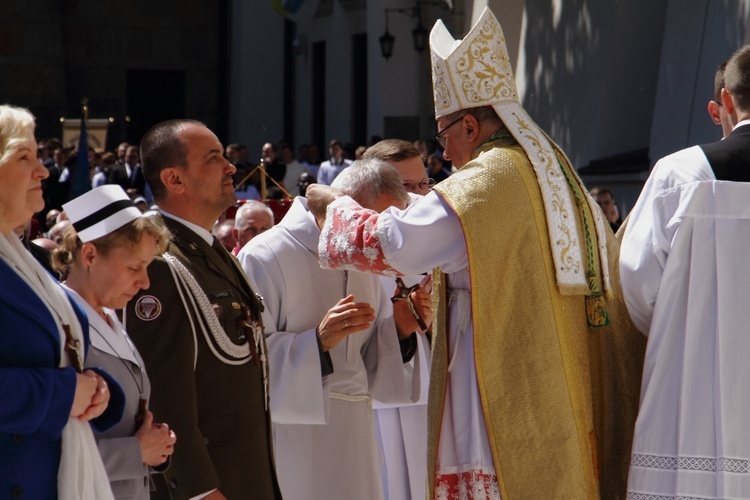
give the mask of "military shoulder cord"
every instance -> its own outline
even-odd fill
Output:
[[[215,356],[226,364],[239,365],[248,362],[251,358],[249,339],[247,344],[238,346],[231,341],[222,327],[208,298],[187,268],[173,255],[166,253],[162,256],[168,264],[179,290],[181,284],[191,292],[189,295],[194,307],[200,310],[215,341],[222,350],[231,356],[238,359],[232,360],[228,359],[215,349],[203,322],[199,322],[202,331],[209,347]],[[254,322],[253,327],[253,340],[259,348],[263,375],[265,406],[268,410],[268,376],[267,357],[260,327]]]

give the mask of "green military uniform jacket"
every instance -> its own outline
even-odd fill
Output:
[[[125,313],[126,327],[144,360],[152,383],[150,407],[156,422],[165,422],[176,432],[177,440],[170,467],[162,476],[155,476],[156,489],[151,498],[186,499],[218,489],[230,499],[248,498],[269,499],[281,497],[276,477],[272,449],[270,415],[267,410],[262,366],[257,366],[250,357],[240,358],[227,353],[233,347],[216,340],[209,328],[202,329],[205,319],[184,285],[178,285],[173,270],[163,257],[157,257],[148,268],[150,288],[141,291],[128,305]],[[236,261],[222,247],[223,256],[197,234],[173,219],[157,217],[156,221],[169,229],[173,236],[166,251],[185,266],[207,297],[229,340],[237,347],[253,341],[240,327],[243,306],[249,306],[253,318],[260,318],[260,304]]]

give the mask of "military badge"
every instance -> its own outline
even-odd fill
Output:
[[[151,295],[144,295],[138,299],[134,307],[136,316],[143,321],[151,321],[159,317],[162,311],[162,306],[160,301],[155,297]]]

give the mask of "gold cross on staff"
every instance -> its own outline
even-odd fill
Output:
[[[397,294],[390,299],[394,303],[402,300],[406,301],[410,311],[415,318],[421,330],[425,332],[428,328],[416,307],[411,297],[411,293],[421,288],[421,285],[418,283],[410,287],[407,287],[401,278],[396,278],[396,282],[398,289]]]

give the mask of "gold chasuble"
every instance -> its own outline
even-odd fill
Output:
[[[610,230],[606,232],[610,282],[615,294],[600,295],[592,308],[590,291],[562,291],[558,285],[542,195],[537,177],[524,149],[508,134],[487,142],[475,152],[474,159],[435,188],[459,216],[467,246],[471,289],[475,367],[486,428],[502,499],[531,499],[624,498],[632,432],[637,412],[645,339],[631,324],[619,290],[618,245]],[[429,406],[428,497],[434,496],[434,479],[447,377],[446,318],[448,305],[445,278],[439,271],[434,274],[433,300],[437,305]],[[587,230],[593,219],[585,190],[560,150],[553,145],[571,188],[577,223],[570,227],[581,228],[577,237],[586,264],[576,272],[584,273],[594,289],[601,284],[596,232]],[[592,314],[596,309],[607,318]],[[589,327],[593,319],[600,327]]]

